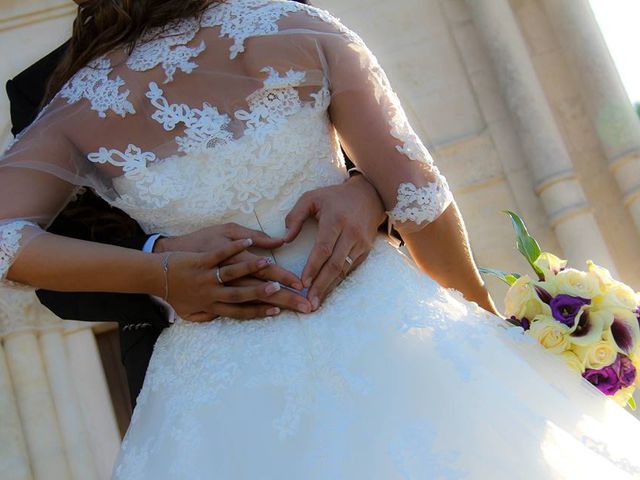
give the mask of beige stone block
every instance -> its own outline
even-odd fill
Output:
[[[453,143],[463,139],[475,136],[484,130],[484,122],[481,116],[467,82],[463,81],[452,81],[447,88],[424,95],[415,97],[412,102],[414,110],[418,113],[422,126],[429,134],[435,147]]]
[[[420,43],[395,51],[390,55],[384,54],[378,56],[381,64],[388,74],[392,84],[402,84],[407,89],[401,94],[418,96],[448,88],[453,81],[458,89],[466,83],[469,89],[465,70],[451,36],[447,34],[429,39],[423,39]]]
[[[460,141],[434,151],[435,158],[439,167],[448,180],[451,188],[455,192],[473,189],[475,185],[485,183],[503,175],[502,169],[489,135],[483,134]]]

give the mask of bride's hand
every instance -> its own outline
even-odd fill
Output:
[[[174,253],[168,254],[166,281],[167,300],[180,317],[190,321],[201,322],[209,321],[219,316],[223,316],[238,319],[245,319],[277,315],[280,312],[278,308],[266,303],[281,287],[277,282],[261,282],[257,285],[247,286],[227,286],[226,283],[252,275],[270,266],[269,260],[265,258],[223,266],[219,266],[227,259],[245,250],[252,244],[252,240],[236,240],[225,246],[206,253]],[[260,302],[261,305],[244,304],[248,302]],[[222,285],[218,279],[219,274]]]
[[[251,239],[254,247],[266,250],[274,249],[283,245],[285,240],[271,237],[262,232],[244,227],[234,223],[228,223],[207,227],[187,235],[176,237],[159,238],[154,247],[154,253],[175,252],[206,252],[216,248],[221,248],[231,244],[234,240]],[[271,265],[254,273],[253,276],[261,280],[278,282],[296,290],[302,290],[302,282],[296,275],[276,265]],[[261,257],[245,250],[223,262],[223,265],[231,265],[236,263],[257,261]]]

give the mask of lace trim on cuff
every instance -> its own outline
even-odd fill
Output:
[[[0,282],[4,281],[8,271],[14,261],[20,249],[20,245],[22,238],[22,229],[27,226],[32,226],[40,229],[36,224],[26,221],[16,221],[0,226]]]
[[[391,223],[397,227],[406,222],[413,222],[418,225],[430,223],[437,219],[446,209],[452,201],[452,195],[444,178],[440,177],[437,181],[418,187],[412,183],[401,183],[398,189],[396,206],[388,213]]]

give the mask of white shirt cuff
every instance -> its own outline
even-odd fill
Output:
[[[153,253],[153,251],[156,241],[162,236],[159,234],[154,234],[149,237],[145,243],[142,249],[143,252],[148,253]]]

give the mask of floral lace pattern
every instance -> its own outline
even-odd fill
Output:
[[[200,42],[197,46],[191,47],[185,45],[195,37],[199,26],[195,19],[184,19],[173,23],[163,28],[156,28],[144,35],[140,44],[134,50],[127,60],[127,66],[131,69],[137,71],[148,71],[162,64],[166,77],[164,84],[172,81],[177,70],[190,74],[199,65],[192,60],[206,50],[206,45],[204,41]]]
[[[171,131],[179,124],[185,124],[185,137],[178,136],[174,139],[178,145],[178,151],[185,153],[195,153],[207,151],[232,140],[232,135],[226,128],[230,120],[228,115],[219,113],[218,109],[205,102],[202,109],[196,109],[183,104],[170,104],[163,95],[163,91],[155,83],[151,81],[149,90],[146,95],[156,109],[152,116],[154,120],[161,124],[166,131]]]
[[[231,0],[226,4],[210,7],[203,16],[201,25],[207,27],[220,27],[220,36],[232,39],[233,43],[230,49],[230,58],[235,59],[239,53],[244,52],[245,48],[244,43],[249,37],[272,34],[278,32],[277,20],[288,14],[300,10],[300,5],[295,2],[279,0]]]
[[[120,93],[120,88],[125,85],[124,80],[119,76],[114,79],[109,79],[109,75],[112,71],[111,62],[107,57],[101,57],[91,62],[88,66],[81,69],[61,90],[59,95],[70,103],[75,103],[83,99],[90,100],[91,108],[96,111],[101,118],[106,118],[108,110],[123,117],[127,114],[136,114],[135,110],[132,104],[128,99],[130,93],[129,89]]]
[[[391,221],[397,226],[406,222],[413,222],[418,225],[424,224],[426,222],[432,222],[439,217],[452,201],[452,195],[442,176],[439,182],[432,182],[424,186],[418,187],[411,183],[402,183],[398,189],[396,206],[388,214]]]
[[[26,221],[16,221],[5,224],[0,224],[0,282],[3,282],[7,274],[21,247],[22,231],[26,226],[34,227],[40,229],[36,224]]]

